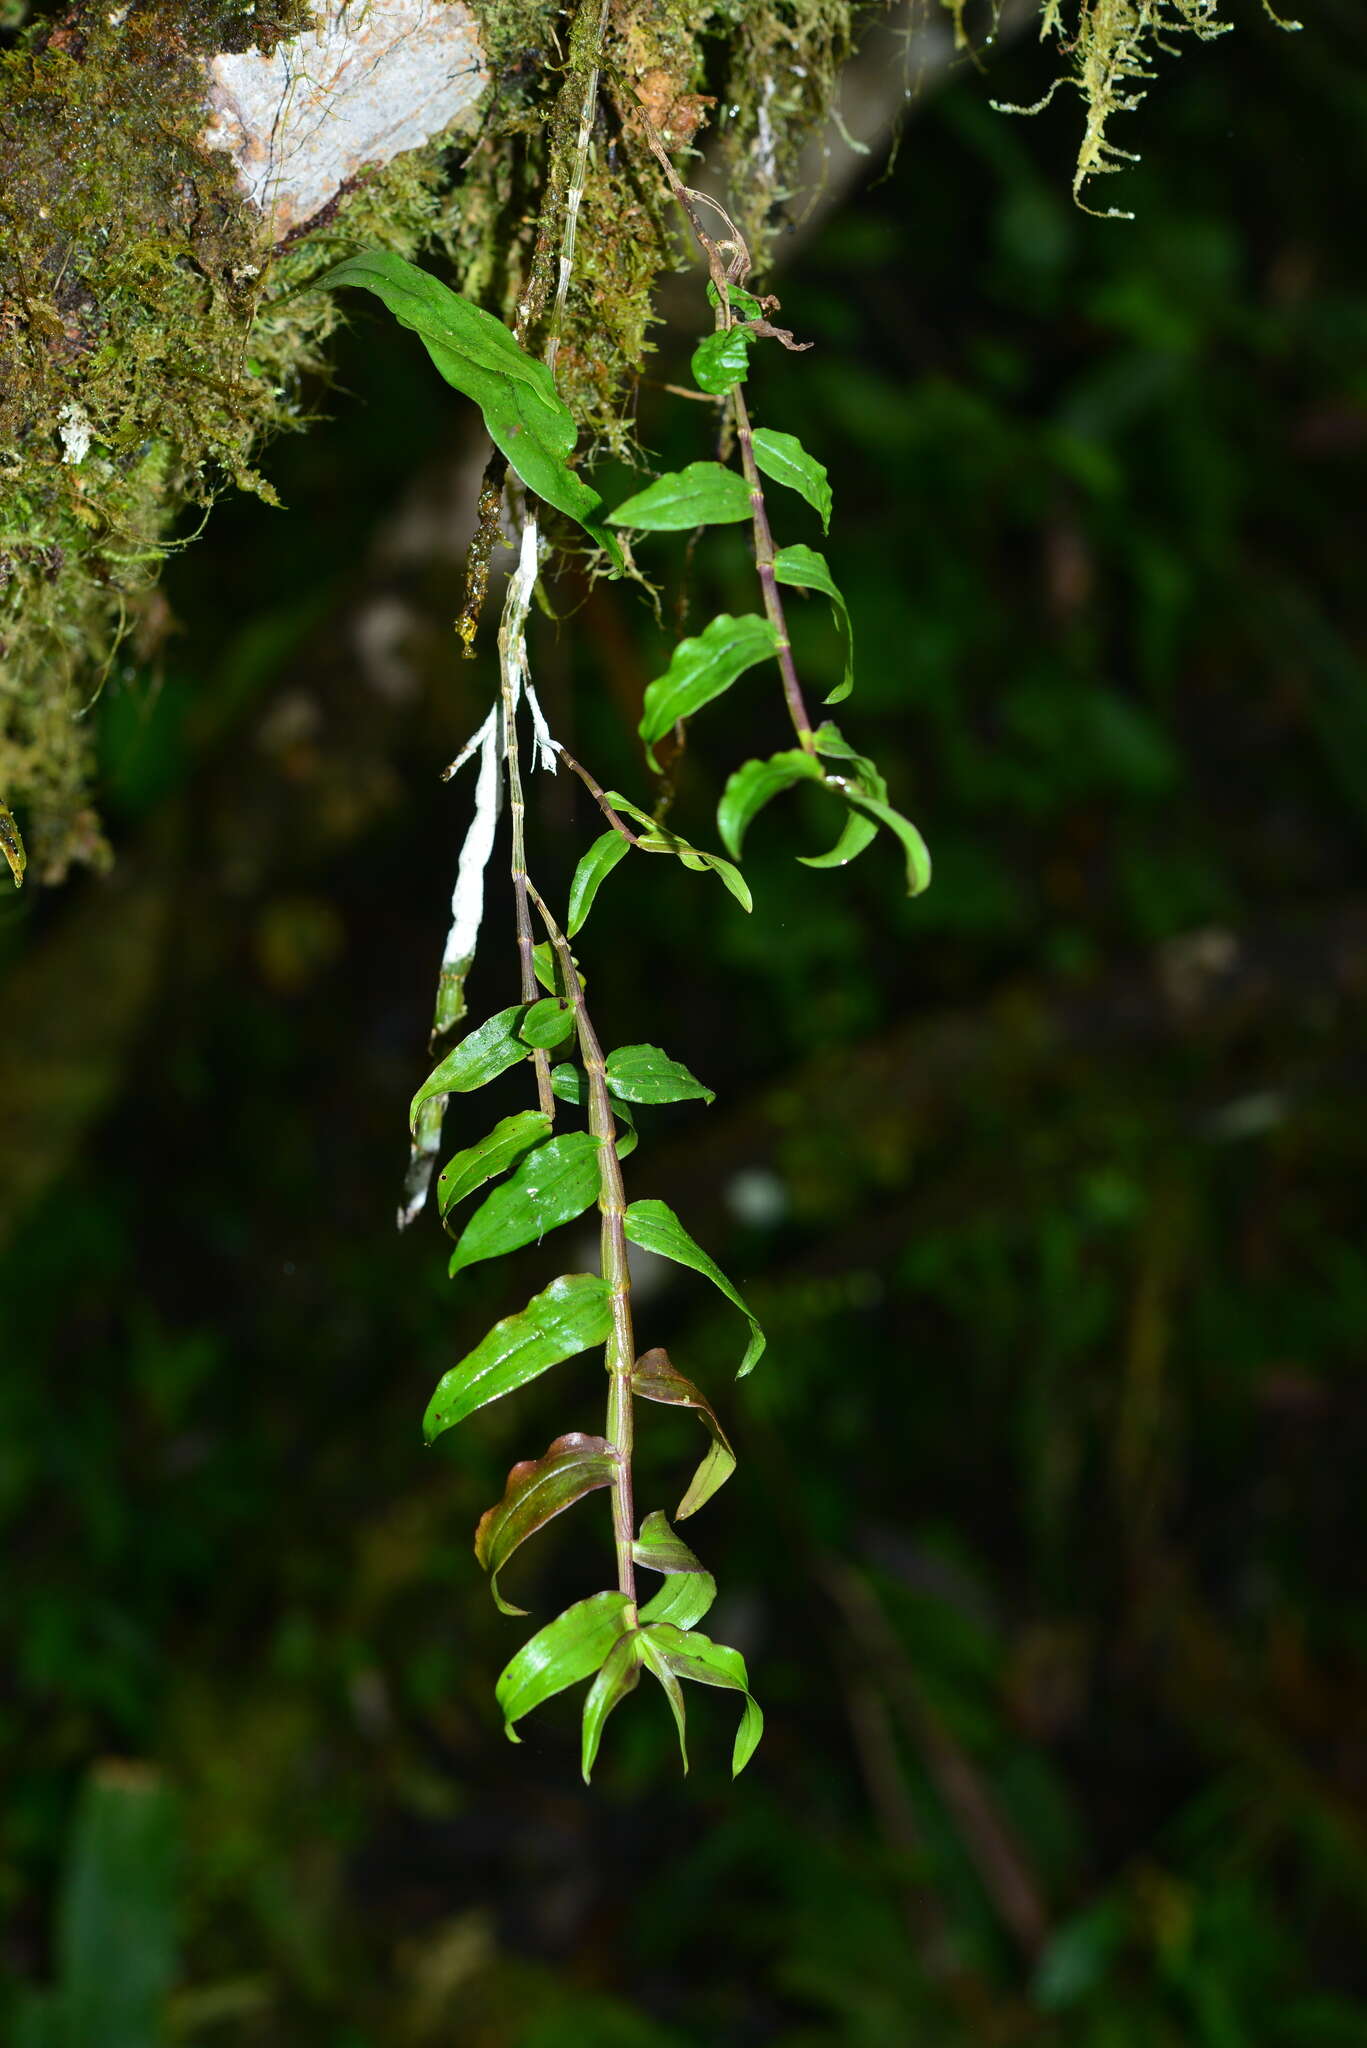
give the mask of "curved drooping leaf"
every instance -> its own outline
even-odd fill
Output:
[[[694,1554],[675,1534],[664,1515],[657,1511],[645,1517],[632,1554],[636,1563],[667,1575],[662,1589],[639,1610],[642,1623],[662,1621],[687,1631],[710,1610],[716,1595],[715,1579],[705,1571]]]
[[[738,1371],[738,1377],[747,1375],[766,1347],[766,1339],[756,1319],[741,1296],[716,1264],[685,1230],[672,1210],[662,1201],[647,1199],[630,1204],[623,1217],[626,1237],[642,1248],[689,1267],[706,1277],[741,1311],[750,1325],[751,1335]]]
[[[555,1439],[541,1459],[521,1461],[510,1469],[502,1499],[484,1513],[477,1525],[474,1542],[476,1557],[490,1575],[490,1589],[496,1605],[504,1614],[517,1615],[528,1611],[506,1603],[498,1587],[498,1573],[521,1543],[570,1505],[592,1491],[612,1483],[619,1457],[606,1439],[572,1431]]]
[[[846,603],[830,572],[824,556],[803,544],[795,544],[782,550],[775,556],[773,567],[777,581],[789,586],[817,591],[829,597],[837,623],[843,630],[846,648],[845,670],[842,680],[823,700],[826,705],[842,702],[851,694],[853,687],[853,642],[852,625]]]
[[[604,1591],[574,1604],[536,1633],[509,1661],[496,1684],[496,1700],[504,1716],[505,1732],[511,1741],[518,1742],[514,1724],[550,1697],[595,1673],[623,1631],[627,1597],[619,1591]]]
[[[512,1167],[534,1147],[550,1136],[551,1119],[542,1111],[523,1111],[502,1119],[486,1137],[455,1155],[443,1168],[438,1179],[438,1200],[441,1217],[445,1218],[456,1204],[480,1186]]]
[[[507,1180],[489,1194],[468,1221],[451,1254],[448,1269],[451,1276],[472,1265],[540,1240],[548,1231],[579,1216],[597,1200],[599,1189],[598,1140],[583,1130],[548,1140],[528,1153]]]
[[[843,763],[841,774],[831,778],[850,805],[852,815],[836,848],[828,855],[806,861],[809,866],[838,865],[836,857],[848,842],[855,853],[865,846],[879,823],[885,826],[901,841],[906,855],[909,895],[920,894],[929,884],[932,869],[929,853],[917,828],[887,802],[887,784],[873,762],[853,749],[833,723],[826,721],[813,736],[817,753]],[[845,851],[844,860],[852,857],[852,851]]]
[[[832,497],[826,468],[805,450],[796,436],[782,431],[761,428],[753,431],[752,440],[755,459],[760,470],[772,480],[797,492],[819,513],[825,533],[829,531]]]
[[[777,795],[802,780],[824,783],[825,777],[819,763],[812,754],[799,748],[777,753],[766,760],[754,759],[745,763],[730,776],[722,794],[717,814],[719,832],[729,852],[739,860],[746,829],[757,813]]]
[[[596,1274],[561,1275],[517,1313],[498,1322],[466,1357],[442,1375],[429,1403],[422,1426],[427,1443],[482,1406],[529,1382],[551,1365],[605,1341],[612,1323],[607,1284]]]
[[[723,857],[699,850],[686,840],[658,824],[646,813],[615,792],[608,792],[609,801],[645,826],[639,843],[641,851],[675,855],[686,868],[695,871],[714,871],[727,889],[748,913],[752,908],[751,893],[738,869]]]
[[[574,1010],[555,994],[530,1004],[519,1027],[518,1034],[525,1044],[538,1049],[549,1049],[559,1044],[571,1034],[575,1027]]]
[[[826,854],[818,856],[798,856],[800,863],[818,869],[839,867],[845,865],[868,847],[877,836],[877,827],[870,819],[851,809],[847,815],[839,837],[834,845]]]
[[[576,441],[576,426],[545,364],[527,354],[502,322],[451,290],[438,279],[390,251],[376,249],[354,256],[333,267],[318,282],[328,288],[351,284],[374,292],[398,321],[419,335],[441,376],[480,407],[489,434],[528,488],[582,525],[621,567],[616,541],[602,528],[602,500],[567,463]]]
[[[604,1063],[608,1088],[619,1101],[648,1105],[658,1105],[689,1099],[700,1099],[709,1104],[715,1100],[715,1094],[698,1081],[687,1069],[654,1046],[642,1044],[618,1048],[608,1054]]]
[[[728,328],[721,328],[705,338],[694,351],[691,360],[692,375],[699,389],[713,396],[723,395],[745,379],[748,373],[748,350],[755,337],[752,331],[741,324]]]
[[[640,1355],[633,1370],[632,1385],[634,1395],[654,1402],[691,1408],[697,1412],[713,1440],[676,1511],[677,1519],[685,1519],[704,1505],[734,1471],[736,1462],[730,1443],[710,1403],[695,1385],[675,1369],[666,1352],[658,1346]],[[677,1615],[660,1617],[678,1621]]]
[[[742,673],[777,651],[777,635],[769,620],[754,613],[736,617],[723,613],[711,620],[702,634],[677,643],[666,673],[647,684],[639,730],[652,767],[656,766],[652,747],[678,720],[686,718],[730,688]]]
[[[639,1680],[641,1649],[641,1631],[634,1629],[620,1637],[607,1654],[585,1699],[582,1726],[582,1772],[585,1783],[589,1782],[607,1717],[626,1695],[634,1690]]]
[[[566,929],[566,935],[572,939],[583,926],[601,884],[630,849],[628,841],[613,827],[592,843],[578,863],[570,888]]]
[[[644,1663],[661,1684],[675,1722],[678,1738],[683,1772],[687,1776],[689,1769],[687,1748],[686,1707],[681,1684],[666,1651],[652,1640],[650,1630],[647,1626],[642,1632],[641,1656]]]
[[[715,461],[698,461],[660,478],[619,505],[608,517],[611,525],[630,526],[645,531],[669,531],[690,530],[701,525],[737,522],[751,517],[751,493],[743,475]]]
[[[684,1630],[690,1629],[705,1616],[713,1604],[716,1596],[715,1579],[706,1572],[669,1575],[660,1591],[640,1609],[641,1622],[665,1622]]]
[[[641,1632],[649,1637],[649,1649],[642,1648],[654,1670],[660,1663],[676,1677],[743,1693],[745,1704],[733,1749],[732,1776],[738,1775],[752,1755],[763,1733],[763,1714],[749,1690],[745,1662],[740,1653],[694,1632],[686,1632],[666,1623],[654,1623]]]
[[[688,1546],[673,1530],[663,1512],[655,1509],[642,1519],[638,1538],[632,1545],[633,1558],[636,1563],[665,1575],[689,1574],[706,1575],[702,1564]]]
[[[886,802],[850,791],[848,800],[857,810],[885,826],[900,840],[906,855],[908,894],[915,897],[929,886],[932,872],[930,855],[921,834],[913,824]]]
[[[527,1045],[516,1035],[527,1006],[520,1003],[500,1011],[470,1033],[445,1055],[413,1098],[410,1110],[410,1128],[416,1133],[418,1115],[423,1105],[436,1096],[473,1091],[530,1055]]]
[[[885,802],[887,794],[886,782],[872,761],[859,753],[845,740],[833,722],[826,721],[817,729],[814,740],[818,755],[839,761],[843,766],[830,778],[833,787],[848,800],[851,793],[856,790]],[[829,868],[845,865],[870,845],[877,834],[877,822],[851,808],[836,844],[826,855],[799,857],[803,864],[816,868]]]

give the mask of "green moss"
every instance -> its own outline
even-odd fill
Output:
[[[1185,35],[1206,42],[1225,34],[1234,25],[1220,14],[1221,0],[1079,0],[1075,11],[1061,0],[1042,0],[1041,37],[1053,36],[1070,58],[1070,68],[1033,108],[999,106],[998,111],[1031,114],[1050,104],[1060,84],[1074,86],[1087,104],[1073,185],[1074,198],[1086,211],[1098,212],[1083,201],[1085,186],[1095,177],[1116,172],[1138,159],[1109,139],[1109,124],[1116,115],[1133,111],[1144,99],[1157,56],[1179,52],[1173,38]],[[1267,0],[1262,0],[1264,11],[1283,28],[1294,29],[1301,25],[1277,17]],[[1119,208],[1108,208],[1104,217],[1127,219],[1133,217]]]
[[[539,300],[554,267],[588,64],[601,55],[603,79],[556,373],[592,445],[629,448],[632,389],[649,347],[653,288],[678,251],[660,178],[628,114],[639,96],[680,144],[704,116],[710,72],[726,149],[757,253],[804,127],[825,107],[851,33],[848,0],[613,0],[603,51],[596,52],[597,0],[578,16],[549,0],[474,0],[494,79],[480,135],[454,183],[450,145],[415,151],[359,185],[325,223],[273,254],[225,156],[203,149],[203,54],[292,36],[309,20],[305,0],[144,0],[120,16],[103,7],[30,25],[0,61],[0,797],[21,811],[35,875],[56,880],[75,861],[107,857],[89,795],[90,745],[80,716],[127,641],[144,654],[156,631],[155,583],[173,521],[230,485],[271,496],[254,462],[271,434],[300,426],[336,312],[329,297],[295,290],[337,253],[374,241],[411,255],[426,244],[446,251],[462,288],[511,319],[524,296]]]

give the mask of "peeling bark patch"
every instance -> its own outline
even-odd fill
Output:
[[[268,56],[257,50],[215,56],[208,64],[212,118],[204,138],[208,146],[230,152],[249,200],[270,220],[275,241],[314,218],[357,172],[413,149],[470,116],[489,79],[474,17],[459,0],[368,0],[368,4],[334,5],[325,10],[320,28],[277,45]]]

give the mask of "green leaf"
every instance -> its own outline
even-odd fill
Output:
[[[743,672],[775,653],[778,639],[769,620],[753,614],[736,617],[721,613],[710,622],[701,635],[683,640],[675,648],[666,673],[647,684],[639,729],[652,767],[657,767],[652,751],[655,743],[680,719],[686,718],[730,688]]]
[[[743,1692],[746,1702],[733,1749],[732,1776],[738,1775],[753,1754],[763,1732],[763,1714],[748,1689],[748,1677],[741,1653],[694,1633],[689,1633],[665,1623],[652,1623],[648,1630],[652,1668],[657,1657],[677,1678]]]
[[[797,437],[785,432],[761,428],[754,431],[752,441],[755,459],[759,468],[767,477],[799,493],[820,515],[825,533],[829,531],[832,496],[825,467],[805,451]]]
[[[524,1043],[535,1048],[547,1049],[555,1046],[571,1035],[575,1027],[574,1010],[568,1003],[553,995],[529,1005],[518,1032]]]
[[[603,1591],[573,1605],[535,1634],[510,1660],[497,1682],[496,1696],[510,1741],[519,1742],[513,1725],[547,1699],[596,1672],[623,1630],[623,1619],[628,1601],[620,1591]]]
[[[685,1630],[690,1629],[709,1611],[716,1597],[715,1581],[709,1573],[673,1574],[667,1578],[663,1587],[640,1611],[641,1622],[665,1622]]]
[[[848,815],[837,842],[826,854],[818,856],[797,856],[801,863],[817,869],[843,866],[868,847],[876,836],[877,828],[868,818],[851,811]]]
[[[735,866],[720,856],[699,850],[681,837],[660,826],[646,813],[615,792],[608,792],[608,799],[617,809],[625,811],[646,827],[640,841],[640,850],[651,853],[664,853],[676,856],[685,867],[693,871],[714,871],[727,889],[747,913],[752,909],[752,896],[743,877]]]
[[[921,834],[911,822],[884,801],[850,791],[847,799],[857,810],[887,827],[901,842],[906,854],[908,894],[915,897],[929,886],[932,872],[930,855]]]
[[[686,1574],[706,1575],[700,1561],[687,1545],[676,1535],[662,1511],[656,1510],[646,1515],[642,1521],[638,1539],[633,1543],[632,1554],[636,1563],[665,1575]]]
[[[748,349],[755,336],[743,324],[728,328],[721,328],[705,338],[692,353],[691,366],[695,382],[702,391],[714,396],[723,395],[745,379],[748,373]]]
[[[641,1647],[639,1629],[634,1629],[620,1637],[607,1654],[585,1700],[582,1727],[582,1770],[585,1783],[589,1782],[607,1717],[626,1695],[636,1688],[639,1678]]]
[[[814,737],[816,751],[820,755],[846,764],[832,781],[832,786],[849,801],[852,792],[857,791],[886,801],[887,785],[873,762],[860,754],[845,740],[833,722],[827,721],[819,727]],[[877,826],[871,819],[851,809],[835,846],[823,856],[799,857],[803,864],[816,868],[844,866],[870,845],[876,836]]]
[[[631,526],[644,531],[669,531],[690,530],[701,525],[733,523],[750,518],[752,510],[751,492],[743,475],[715,461],[697,461],[686,466],[683,470],[666,474],[618,506],[609,516],[609,524]]]
[[[800,748],[777,753],[766,760],[754,759],[743,764],[728,780],[718,807],[718,828],[727,848],[738,860],[741,856],[744,834],[755,815],[777,795],[803,779],[824,783],[825,778],[819,762],[809,753]]]
[[[630,1204],[625,1213],[624,1227],[627,1238],[642,1248],[689,1267],[706,1277],[741,1311],[750,1325],[751,1333],[737,1377],[747,1375],[764,1351],[766,1340],[757,1321],[741,1296],[711,1258],[684,1229],[671,1209],[660,1200],[646,1199]]]
[[[477,1526],[474,1543],[476,1558],[489,1574],[491,1593],[499,1610],[511,1616],[527,1612],[504,1601],[498,1586],[498,1573],[520,1544],[569,1506],[592,1491],[612,1483],[619,1461],[611,1445],[603,1438],[572,1431],[555,1439],[541,1459],[521,1461],[510,1469],[502,1499],[483,1514]]]
[[[566,935],[572,939],[583,926],[601,884],[630,849],[628,841],[613,827],[592,844],[579,861],[570,887]]]
[[[633,1554],[636,1563],[666,1575],[666,1585],[639,1611],[642,1624],[661,1621],[687,1631],[709,1611],[716,1594],[715,1579],[705,1571],[692,1551],[676,1536],[664,1515],[657,1511],[645,1516]]]
[[[516,1314],[497,1322],[475,1349],[442,1376],[428,1405],[423,1424],[425,1441],[429,1442],[482,1406],[529,1382],[550,1366],[606,1340],[612,1323],[607,1284],[594,1273],[560,1276]]]
[[[438,1201],[441,1215],[444,1219],[457,1203],[480,1186],[508,1169],[551,1134],[551,1120],[543,1111],[523,1111],[502,1119],[485,1138],[455,1155],[441,1171],[438,1181]]]
[[[504,1254],[541,1239],[548,1231],[581,1215],[597,1200],[599,1189],[598,1139],[582,1130],[549,1140],[527,1154],[509,1178],[487,1196],[467,1223],[449,1259],[450,1276],[478,1262]]]
[[[764,318],[764,308],[756,297],[735,284],[728,284],[728,299],[731,310],[745,320]],[[706,289],[709,304],[716,310],[723,302],[714,282],[709,278]]]
[[[633,1370],[632,1385],[634,1395],[654,1402],[691,1408],[697,1412],[713,1440],[677,1509],[676,1518],[683,1519],[700,1509],[730,1476],[736,1465],[734,1453],[712,1406],[693,1383],[675,1369],[665,1350],[656,1347],[640,1355]],[[677,1621],[678,1616],[661,1617]]]
[[[341,262],[317,281],[326,288],[355,285],[375,293],[397,320],[420,336],[441,376],[480,407],[489,434],[523,482],[541,498],[579,522],[621,567],[620,550],[601,524],[602,500],[566,462],[577,441],[574,418],[557,392],[548,367],[525,352],[505,325],[393,251],[371,250]]]
[[[654,1642],[648,1628],[642,1631],[641,1648],[642,1660],[661,1684],[673,1716],[678,1736],[683,1771],[686,1776],[689,1769],[687,1748],[686,1707],[682,1687],[665,1650]]]
[[[689,1099],[701,1099],[709,1104],[715,1100],[714,1092],[706,1088],[687,1069],[654,1046],[642,1044],[618,1048],[608,1054],[605,1063],[605,1075],[610,1092],[618,1099],[637,1104],[664,1104]]]
[[[820,553],[802,544],[795,544],[780,551],[775,557],[773,566],[776,579],[785,585],[818,591],[829,598],[838,625],[843,628],[846,647],[846,659],[843,680],[823,700],[828,705],[844,701],[853,690],[853,646],[852,625],[845,601],[831,575],[825,559]]]
[[[527,1047],[518,1036],[518,1028],[527,1006],[519,1004],[500,1011],[461,1040],[443,1058],[414,1097],[410,1109],[410,1127],[416,1136],[418,1114],[424,1104],[436,1096],[473,1091],[529,1056]]]

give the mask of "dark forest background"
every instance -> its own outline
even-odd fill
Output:
[[[1288,38],[1248,8],[1235,36],[1187,52],[1119,137],[1144,161],[1094,193],[1136,209],[1133,225],[1087,219],[1068,198],[1078,107],[1013,122],[987,104],[1041,89],[1030,44],[916,103],[891,172],[783,246],[783,316],[815,349],[757,362],[756,417],[801,433],[836,485],[829,559],[855,614],[858,692],[842,714],[931,841],[935,886],[912,904],[883,842],[843,873],[797,868],[829,823],[790,801],[751,829],[752,920],[708,879],[629,860],[608,883],[580,949],[608,1040],[661,1042],[719,1092],[717,1105],[651,1112],[639,1166],[752,1297],[772,1348],[738,1391],[732,1318],[683,1279],[657,1298],[676,1361],[724,1404],[741,1467],[689,1534],[722,1583],[714,1634],[744,1648],[769,1724],[755,1763],[732,1788],[726,1701],[698,1698],[693,1776],[681,1782],[664,1702],[644,1691],[612,1723],[592,1791],[581,1785],[569,1702],[502,1739],[491,1681],[526,1630],[495,1613],[469,1547],[474,1518],[555,1428],[596,1426],[601,1373],[587,1356],[422,1451],[421,1411],[441,1371],[547,1276],[542,1252],[446,1281],[439,1226],[392,1227],[468,788],[437,777],[489,700],[493,661],[459,662],[450,631],[478,456],[468,415],[410,339],[358,309],[314,428],[266,457],[288,511],[226,502],[164,580],[175,629],[155,661],[121,660],[96,707],[116,871],[0,903],[0,1516],[4,1516],[0,2036],[29,2043],[152,2048],[138,2013],[170,1983],[169,2038],[219,2048],[990,2048],[1358,2048],[1367,2038],[1367,1640],[1363,1014],[1367,1001],[1367,464],[1367,30],[1356,8],[1324,3]],[[565,585],[532,650],[553,725],[608,785],[646,794],[634,723],[665,640],[626,587]],[[696,721],[674,818],[705,844],[721,778],[783,742],[772,694],[755,685]],[[585,1553],[608,1526],[592,1505],[557,1523],[509,1580],[539,1621],[585,1591]],[[568,779],[536,783],[535,863],[561,897],[596,817]],[[728,531],[697,551],[691,618],[750,604],[743,541]],[[648,386],[640,434],[662,466],[705,455],[706,415]],[[694,1435],[651,1410],[642,1448],[645,1493],[673,1500]],[[510,1000],[507,906],[496,893],[471,1018]],[[816,608],[802,614],[807,667],[835,681],[838,647]],[[677,380],[706,317],[698,297],[653,372]],[[673,603],[679,549],[654,546]]]

